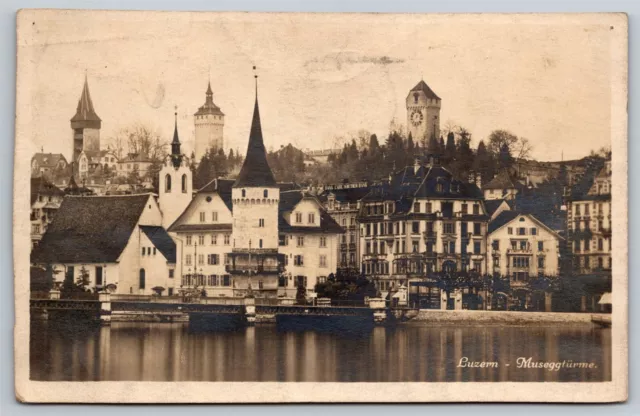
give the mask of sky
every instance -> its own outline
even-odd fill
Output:
[[[479,15],[448,15],[181,13],[68,12],[61,15],[45,15],[21,32],[18,53],[29,55],[28,65],[18,69],[19,87],[29,88],[30,130],[33,151],[59,152],[70,158],[73,139],[69,119],[74,115],[86,72],[95,109],[102,120],[101,141],[103,148],[117,132],[139,122],[148,126],[169,143],[173,133],[175,105],[178,109],[178,129],[186,154],[193,150],[194,126],[193,115],[204,102],[207,83],[210,79],[216,104],[225,112],[224,145],[245,154],[255,95],[253,65],[257,66],[262,126],[266,148],[276,149],[289,143],[304,150],[335,147],[338,137],[348,137],[362,130],[377,134],[381,141],[388,135],[391,122],[406,125],[405,100],[410,89],[422,79],[442,98],[441,127],[448,122],[465,127],[472,135],[473,146],[499,128],[527,138],[533,146],[532,156],[540,161],[581,158],[591,150],[610,145],[611,123],[610,27],[593,20],[578,22],[571,19],[499,16],[490,22]]]

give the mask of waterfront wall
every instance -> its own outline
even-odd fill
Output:
[[[610,316],[606,314],[574,313],[538,312],[491,311],[461,310],[420,310],[418,314],[409,322],[445,323],[458,324],[485,324],[508,325],[525,325],[548,324],[568,325],[581,324],[592,324],[592,317],[597,315]]]

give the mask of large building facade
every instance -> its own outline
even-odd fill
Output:
[[[473,184],[455,179],[451,173],[439,164],[437,158],[433,157],[427,164],[417,163],[393,174],[389,181],[372,186],[370,193],[362,199],[359,217],[360,235],[361,271],[373,280],[383,295],[388,291],[401,286],[407,286],[411,281],[424,279],[434,272],[449,274],[459,271],[473,271],[482,274],[487,272],[487,249],[486,244],[488,217],[485,211],[481,191]]]
[[[199,163],[202,158],[210,148],[223,149],[224,145],[223,137],[224,119],[225,115],[221,110],[213,101],[213,93],[210,82],[207,89],[205,102],[194,115],[195,133],[195,153],[196,163]]]

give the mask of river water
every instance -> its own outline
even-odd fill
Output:
[[[243,381],[382,382],[409,381],[417,382],[468,381],[611,381],[611,330],[584,326],[575,327],[441,326],[414,323],[392,327],[366,327],[356,331],[303,329],[271,324],[225,330],[201,329],[185,323],[114,323],[109,327],[62,325],[49,321],[33,321],[31,325],[30,350],[31,379],[60,381]],[[540,368],[518,368],[518,364],[530,357],[532,363],[542,361],[554,363],[565,361],[590,363],[592,368],[562,368],[557,371]],[[485,362],[486,368],[467,367],[472,362]],[[462,359],[466,366],[459,366]]]

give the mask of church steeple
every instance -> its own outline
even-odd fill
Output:
[[[254,109],[246,156],[239,175],[233,187],[276,187],[276,182],[267,161],[266,152],[263,139],[259,111],[257,88],[257,75],[255,75],[256,83],[256,91]]]
[[[176,110],[174,114],[175,119],[173,139],[171,143],[171,157],[174,167],[178,168],[182,162],[181,145],[178,134],[177,125],[177,105]]]
[[[88,128],[101,129],[101,120],[95,111],[92,101],[89,89],[87,76],[85,72],[84,86],[78,102],[76,113],[71,119],[72,128]]]

